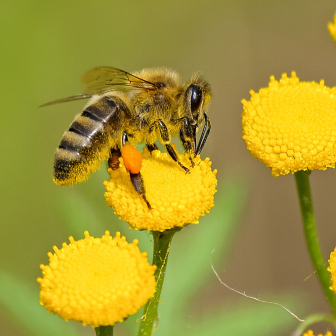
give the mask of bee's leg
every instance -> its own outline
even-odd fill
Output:
[[[126,132],[124,130],[122,137],[122,146],[124,146],[128,140],[128,136]]]
[[[151,154],[154,150],[158,150],[158,149],[157,145],[153,142],[147,142],[146,140],[146,146],[147,148],[150,152]],[[155,123],[151,125],[149,129],[149,135],[150,135],[155,131],[156,127]]]
[[[150,152],[151,154],[154,150],[158,150],[158,148],[155,143],[151,144],[146,144],[146,146]]]
[[[110,153],[108,161],[108,167],[112,169],[113,170],[117,170],[119,167],[119,159],[121,156],[121,152],[119,148],[111,148],[110,151]]]
[[[137,192],[143,199],[147,205],[150,210],[152,209],[150,204],[147,199],[145,193],[145,188],[142,176],[140,172],[136,174],[129,172],[132,184]],[[122,145],[124,146],[128,140],[128,136],[126,132],[123,132],[122,139]]]
[[[206,113],[204,113],[205,121],[201,136],[195,153],[195,156],[201,153],[202,150],[206,142],[211,129],[211,123],[209,118],[208,118]]]
[[[150,204],[147,199],[145,195],[145,188],[142,176],[140,172],[138,174],[134,174],[130,173],[130,175],[131,181],[136,191],[141,195],[143,199],[146,203],[150,211],[152,209]]]
[[[191,166],[194,167],[193,156],[195,155],[196,149],[196,127],[192,127],[190,123],[188,118],[184,118],[183,124],[180,131],[180,138],[182,142],[185,152],[188,156],[191,163]]]
[[[176,161],[182,169],[184,169],[188,174],[189,170],[189,169],[183,165],[182,164],[179,160],[177,155],[175,151],[170,144],[170,139],[169,135],[168,130],[165,124],[159,118],[158,122],[161,138],[164,145],[168,153],[174,161]]]

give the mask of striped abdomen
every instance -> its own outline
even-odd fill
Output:
[[[103,97],[87,107],[82,113],[70,126],[69,130],[65,132],[59,146],[56,151],[54,165],[54,182],[58,185],[69,185],[86,180],[90,174],[100,168],[100,162],[108,158],[109,151],[111,144],[111,132],[121,131],[123,115],[119,105],[119,98],[103,96]]]

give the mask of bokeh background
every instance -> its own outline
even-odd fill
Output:
[[[130,231],[126,223],[122,223],[105,204],[103,182],[107,177],[105,167],[86,182],[72,187],[58,187],[52,183],[53,155],[63,133],[84,105],[83,101],[38,108],[43,103],[83,92],[79,78],[88,69],[101,65],[110,65],[130,72],[148,67],[164,66],[175,70],[187,81],[194,71],[201,71],[212,85],[213,97],[209,114],[213,127],[202,156],[210,156],[219,178],[218,199],[229,189],[238,197],[230,238],[211,240],[210,234],[204,251],[201,244],[196,248],[205,257],[210,276],[205,284],[194,293],[184,311],[187,322],[181,324],[181,335],[190,331],[208,334],[200,326],[199,321],[208,321],[224,305],[228,312],[222,316],[224,322],[232,308],[236,310],[237,328],[231,329],[233,335],[242,335],[239,322],[239,312],[248,307],[255,311],[263,305],[281,321],[278,329],[271,329],[272,318],[263,313],[253,318],[259,329],[257,335],[289,335],[300,323],[279,307],[250,300],[225,288],[211,271],[210,256],[212,249],[218,254],[214,266],[224,281],[234,288],[261,299],[283,303],[301,317],[313,312],[328,312],[328,308],[307,255],[293,176],[271,177],[270,170],[249,154],[241,137],[241,98],[250,99],[249,90],[267,86],[271,74],[279,80],[282,73],[295,70],[301,80],[314,82],[324,78],[327,86],[336,85],[336,48],[327,30],[327,22],[332,21],[336,6],[334,0],[297,0],[153,1],[36,1],[5,1],[1,2],[0,21],[1,50],[0,57],[1,116],[0,215],[0,279],[7,275],[36,295],[34,304],[38,305],[38,284],[35,279],[42,274],[38,264],[48,263],[47,254],[54,245],[60,246],[71,235],[79,239],[86,228],[99,237],[107,228],[112,232],[119,230],[130,240],[139,237],[141,247],[149,246],[151,239],[148,233]],[[330,169],[323,172],[312,172],[311,180],[319,233],[325,261],[336,244],[336,171]],[[27,328],[4,300],[0,304],[0,334],[22,336],[39,334]],[[176,260],[184,257],[182,246],[196,237],[200,226],[211,228],[211,215],[202,218],[199,226],[188,227],[176,239],[176,253],[170,257]],[[93,329],[75,325],[82,335],[94,335]],[[19,302],[13,293],[12,305],[20,305],[29,312],[32,306]],[[184,275],[172,274],[167,281],[180,282]],[[116,327],[116,335],[127,335],[122,328]],[[324,332],[328,326],[320,324],[315,330]],[[198,260],[192,257],[185,262],[197,265]],[[162,326],[157,331],[158,336],[165,334]],[[222,250],[224,243],[230,245],[230,249]],[[46,318],[58,318],[45,312]],[[11,292],[2,286],[0,291]],[[216,225],[225,225],[220,219]],[[246,335],[253,335],[247,328]]]

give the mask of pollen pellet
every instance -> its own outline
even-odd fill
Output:
[[[141,152],[135,148],[135,147],[128,143],[123,146],[122,150],[122,154],[123,162],[125,166],[125,168],[133,174],[137,174],[140,172],[142,165],[142,159]]]

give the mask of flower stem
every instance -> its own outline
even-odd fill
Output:
[[[312,326],[311,325],[321,322],[327,322],[333,324],[335,327],[335,319],[332,315],[322,314],[315,314],[308,316],[303,323],[300,323],[297,328],[292,335],[293,336],[302,336],[303,332]]]
[[[157,266],[155,273],[155,277],[157,285],[156,287],[156,291],[153,298],[148,301],[144,308],[144,314],[143,314],[139,332],[138,336],[148,336],[152,335],[154,324],[157,325],[158,321],[158,312],[157,312],[163,283],[165,275],[165,273],[171,241],[174,235],[177,230],[167,230],[163,232],[151,231],[154,239],[153,264]]]
[[[332,290],[330,290],[331,282],[331,276],[327,269],[319,244],[314,213],[309,180],[310,171],[299,171],[295,173],[295,177],[301,210],[306,241],[311,260],[318,276],[319,281],[323,288],[325,295],[331,306],[335,316],[336,312],[336,298]]]
[[[95,327],[96,336],[113,336],[113,326],[101,326],[96,328]]]

